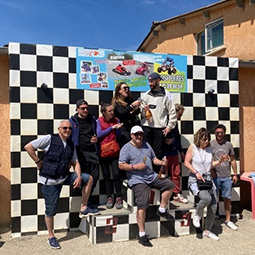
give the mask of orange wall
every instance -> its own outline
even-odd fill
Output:
[[[204,18],[201,10],[199,11],[193,16],[185,16],[185,25],[180,25],[178,19],[171,21],[167,26],[167,30],[158,30],[158,36],[153,37],[152,41],[148,40],[149,44],[146,48],[143,48],[145,52],[181,54],[190,55],[197,55],[196,34],[204,29],[205,25],[206,24],[219,18],[224,17],[224,44],[227,48],[213,55],[215,56],[230,57],[236,57],[245,60],[255,59],[255,52],[253,48],[255,36],[255,5],[249,5],[249,1],[245,0],[245,9],[236,8],[235,0],[232,5],[231,5],[218,10],[214,10],[210,11],[210,18]]]
[[[10,122],[9,99],[9,55],[0,55],[0,109],[2,124],[0,131],[1,142],[0,143],[0,164],[1,162],[0,171],[0,226],[6,226],[10,225],[11,221],[10,205],[11,197],[10,172],[11,174],[10,157]]]

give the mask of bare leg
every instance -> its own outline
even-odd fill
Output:
[[[163,192],[161,196],[161,200],[160,207],[162,208],[166,208],[166,207],[173,192],[173,189],[169,190],[167,190]]]
[[[93,178],[94,177],[90,176],[88,181],[86,185],[83,186],[82,193],[82,201],[81,208],[80,210],[82,211],[86,209],[87,207],[87,205],[88,199],[90,195],[93,182]]]
[[[45,221],[48,232],[49,239],[53,237],[54,237],[53,227],[54,225],[54,217],[51,217],[45,216]]]
[[[146,210],[144,209],[140,209],[138,210],[137,211],[137,222],[139,230],[139,232],[145,232],[145,224]]]
[[[224,199],[224,206],[226,214],[226,221],[230,221],[231,215],[231,200],[229,199]]]

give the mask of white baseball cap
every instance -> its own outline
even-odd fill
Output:
[[[140,132],[144,133],[143,129],[141,127],[137,125],[135,126],[133,126],[130,132],[132,134],[134,134]]]

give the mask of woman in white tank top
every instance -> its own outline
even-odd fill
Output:
[[[219,240],[219,237],[210,231],[214,222],[217,207],[216,190],[215,185],[209,190],[199,190],[197,184],[197,180],[212,180],[211,173],[211,168],[214,167],[224,161],[228,160],[228,155],[222,155],[220,159],[216,161],[213,161],[212,156],[210,145],[210,134],[208,130],[204,128],[200,128],[196,133],[194,137],[194,144],[191,144],[188,149],[185,158],[185,165],[188,169],[190,171],[188,183],[188,186],[192,193],[200,198],[200,200],[196,208],[196,212],[193,216],[193,224],[196,228],[200,228],[200,220],[203,215],[203,209],[207,206],[207,213],[205,229],[202,235],[210,238],[214,240]]]

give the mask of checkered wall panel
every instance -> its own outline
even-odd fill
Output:
[[[31,140],[52,132],[57,132],[57,127],[60,120],[68,118],[75,113],[75,104],[78,99],[85,98],[90,105],[90,110],[96,117],[100,116],[99,102],[111,102],[113,91],[100,91],[80,90],[76,89],[76,47],[62,47],[49,45],[9,43],[10,70],[10,110],[11,132],[11,177],[12,199],[11,204],[12,232],[15,237],[26,233],[38,233],[45,232],[44,215],[44,203],[39,184],[37,184],[37,170],[34,163],[24,150],[24,145]],[[172,93],[174,103],[182,103],[185,109],[182,119],[179,124],[184,149],[193,141],[193,134],[202,126],[212,130],[216,124],[221,123],[227,126],[227,138],[233,143],[237,158],[239,161],[239,116],[238,93],[238,59],[210,57],[188,56],[188,68],[187,93]],[[61,194],[59,209],[55,222],[55,229],[72,228],[77,228],[79,224],[78,213],[81,195],[67,187],[64,187]],[[106,199],[103,179],[100,173],[100,179],[93,195],[94,202],[100,204],[104,203]],[[182,164],[182,190],[187,194],[187,184],[188,172]],[[40,87],[44,82],[49,88],[45,91]],[[137,92],[132,94],[137,99],[141,94]],[[207,94],[210,89],[214,90],[214,94]]]

